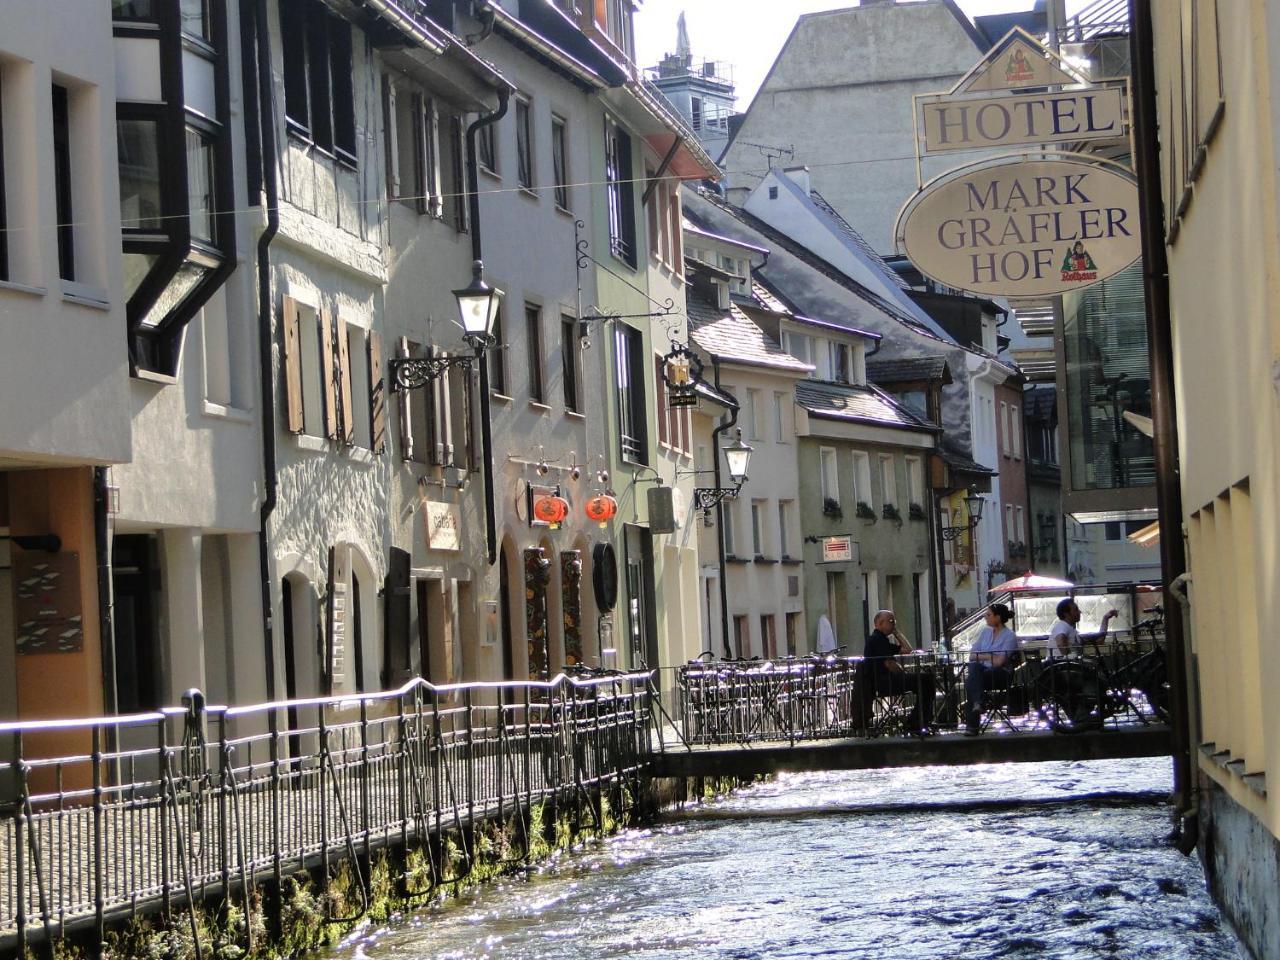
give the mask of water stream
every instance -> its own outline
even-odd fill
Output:
[[[1246,958],[1205,891],[1200,863],[1167,846],[1169,763],[1143,760],[894,770],[784,776],[720,801],[669,815],[657,825],[581,849],[524,878],[506,881],[382,926],[362,928],[330,954],[330,960],[368,958],[591,958],[894,958],[1080,958]]]

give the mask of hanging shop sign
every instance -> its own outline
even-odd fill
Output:
[[[1068,64],[1020,27],[1014,27],[955,85],[952,92],[998,91],[1076,83],[1082,79]]]
[[[426,543],[427,549],[436,550],[457,551],[461,549],[461,528],[460,509],[456,504],[426,500],[423,498],[423,511]]]
[[[1135,262],[1141,254],[1136,181],[1117,165],[1061,158],[1013,159],[953,170],[925,186],[902,208],[895,231],[899,248],[925,275],[946,286],[987,297],[1025,298],[1064,294],[1109,278]]]
[[[1015,147],[1086,140],[1109,140],[1124,138],[1128,133],[1124,93],[1120,87],[1113,86],[1034,93],[1017,93],[974,99],[962,99],[947,95],[920,99],[918,110],[922,125],[920,147],[922,156],[957,151]]]
[[[822,552],[822,563],[845,563],[854,561],[855,545],[851,537],[842,535],[824,537],[821,542]]]

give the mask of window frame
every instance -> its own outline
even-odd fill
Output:
[[[752,538],[753,556],[763,558],[766,554],[766,537],[764,512],[767,507],[767,499],[753,499],[750,504],[752,531]]]
[[[74,210],[74,193],[71,165],[72,142],[70,112],[71,89],[67,86],[53,81],[51,88],[53,153],[54,157],[53,168],[55,195],[56,222],[55,226],[58,258],[59,279],[71,282],[76,281]]]
[[[536,175],[534,150],[533,111],[531,99],[525,96],[516,96],[514,115],[516,139],[517,174],[517,185],[523,189],[532,193],[535,189]]]
[[[633,174],[633,139],[612,117],[605,117],[605,187],[608,216],[610,249],[612,255],[634,270],[638,267]]]
[[[825,506],[825,501],[831,499],[840,503],[838,453],[834,447],[819,447],[820,492]],[[830,483],[827,477],[830,470]]]
[[[898,507],[898,485],[896,469],[896,456],[892,454],[883,454],[878,454],[878,461],[882,491],[882,506]]]
[[[488,351],[484,362],[489,362],[489,392],[508,397],[508,371],[506,361],[507,344],[504,327],[505,304],[499,304],[493,327],[494,344]]]
[[[623,462],[644,466],[649,466],[646,385],[648,378],[647,355],[641,330],[620,322],[615,324],[615,376],[614,385],[618,407],[620,452]]]
[[[529,365],[529,399],[534,403],[546,404],[546,390],[542,328],[542,306],[526,300],[524,307],[526,350],[526,358]]]
[[[561,339],[563,396],[566,412],[582,413],[581,385],[580,338],[578,335],[579,322],[576,318],[566,314],[561,314]]]
[[[332,13],[316,0],[290,0],[279,5],[279,27],[283,44],[282,68],[285,84],[285,120],[288,133],[322,153],[353,167],[358,163],[356,137],[353,28],[350,22]],[[323,70],[317,69],[317,61],[323,59]]]
[[[553,113],[551,117],[551,145],[554,201],[558,209],[567,212],[571,212],[569,184],[569,167],[568,122],[563,116]]]
[[[7,193],[5,170],[5,142],[3,101],[4,81],[4,65],[0,63],[0,282],[6,282],[10,280],[8,232]]]

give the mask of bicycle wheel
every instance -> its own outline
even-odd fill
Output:
[[[1099,729],[1104,721],[1101,699],[1102,683],[1095,667],[1079,660],[1058,660],[1043,670],[1037,681],[1037,692],[1042,714],[1054,732],[1070,734]]]

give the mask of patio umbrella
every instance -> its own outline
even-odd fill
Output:
[[[990,594],[1035,590],[1068,589],[1075,586],[1074,582],[1045,576],[1038,575],[1029,571],[1027,574],[992,587],[989,591]]]

